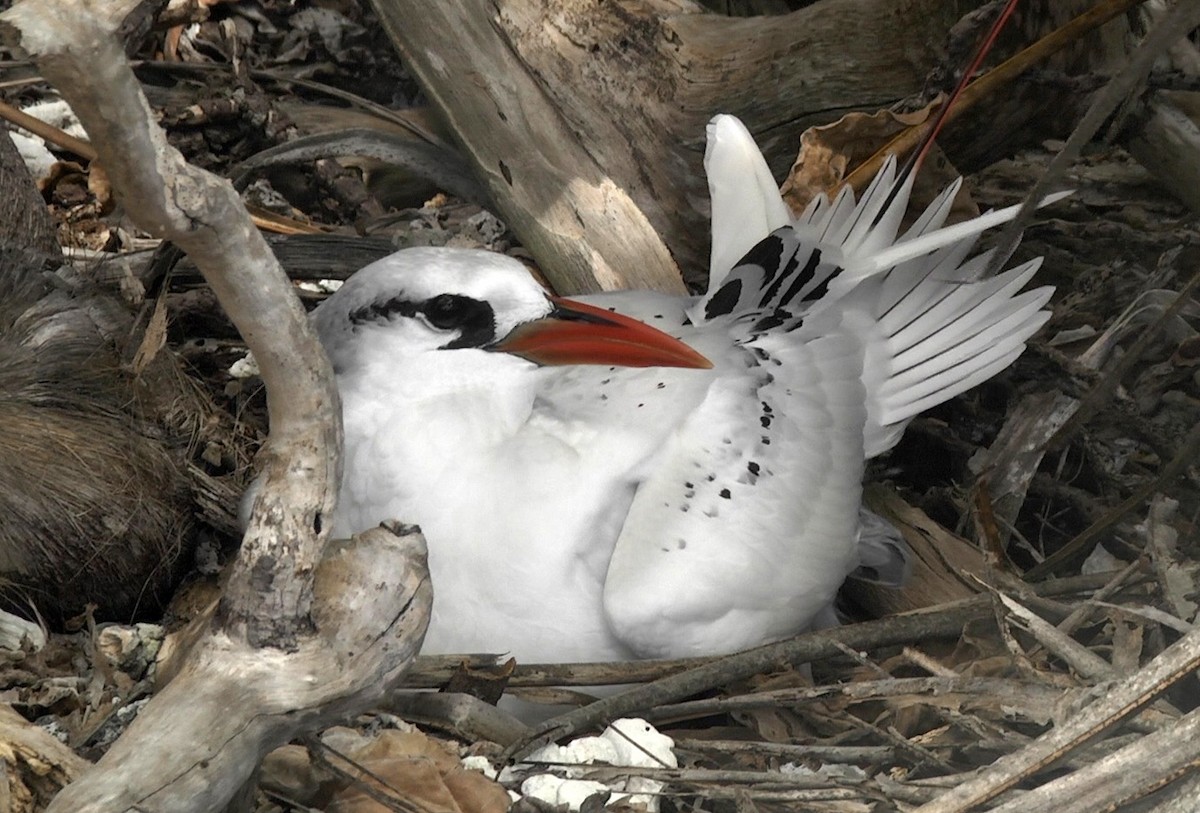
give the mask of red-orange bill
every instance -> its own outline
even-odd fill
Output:
[[[713,366],[709,360],[681,341],[641,322],[603,309],[566,299],[552,297],[555,308],[547,317],[519,326],[491,349],[510,353],[544,365],[593,364],[633,367],[674,367],[707,369]]]

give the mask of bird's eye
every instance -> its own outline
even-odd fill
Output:
[[[465,297],[448,294],[443,294],[426,301],[423,311],[430,324],[439,329],[450,329],[462,326],[463,322],[470,315],[469,300]]]

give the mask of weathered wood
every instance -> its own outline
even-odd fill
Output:
[[[476,0],[435,5],[412,0],[372,0],[399,51],[449,125],[505,218],[562,293],[629,287],[678,290],[679,271],[692,284],[703,282],[707,268],[707,190],[701,169],[705,123],[717,112],[734,113],[747,123],[778,173],[794,159],[799,132],[810,125],[829,123],[850,110],[883,108],[917,93],[938,61],[949,30],[970,4],[944,0],[827,0],[786,15],[736,19],[708,13],[686,0],[617,0],[605,4],[574,0],[548,6],[535,0]],[[1057,114],[1040,120],[1034,133],[1071,126],[1080,95],[1066,88],[1041,86],[1015,93],[998,116],[995,108],[981,111],[963,126],[984,129],[990,155],[1011,142],[1012,135],[1049,108]],[[1089,5],[1082,0],[1030,10],[1018,24],[1024,42]],[[1055,65],[1108,65],[1114,24],[1060,58]]]
[[[707,265],[707,190],[701,169],[705,122],[716,112],[735,112],[759,132],[791,136],[806,123],[826,121],[849,108],[885,104],[917,90],[933,54],[912,42],[937,42],[951,22],[944,3],[928,0],[911,40],[865,34],[863,28],[893,33],[899,22],[894,4],[833,1],[782,17],[737,20],[708,15],[684,0],[556,4],[552,14],[541,3],[475,1],[433,5],[412,0],[376,0],[375,5],[403,58],[447,120],[500,210],[562,293],[635,287],[679,291],[680,269],[693,281],[702,279]]]

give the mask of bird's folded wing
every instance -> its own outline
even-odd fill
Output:
[[[806,343],[764,340],[758,350],[738,349],[746,357],[744,373],[716,377],[703,401],[668,439],[638,489],[611,560],[604,588],[604,610],[616,635],[641,657],[672,657],[729,651],[782,637],[805,627],[830,601],[847,573],[857,565],[856,537],[863,465],[862,430],[865,412],[860,363],[861,349],[852,335],[834,334]]]

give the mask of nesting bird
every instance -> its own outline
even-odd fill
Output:
[[[424,653],[507,651],[526,663],[717,655],[801,632],[831,603],[839,586],[860,561],[860,499],[865,460],[891,449],[913,417],[1007,368],[1048,316],[1049,287],[1020,293],[1039,265],[1037,260],[983,280],[986,255],[967,260],[979,231],[1013,216],[1009,210],[944,227],[957,184],[946,190],[902,236],[896,237],[912,183],[887,165],[857,204],[848,190],[792,219],[753,140],[738,120],[720,115],[711,123],[705,163],[713,199],[713,265],[707,294],[693,299],[639,291],[600,295],[574,301],[548,297],[517,260],[487,252],[447,248],[406,249],[362,269],[314,312],[313,320],[336,371],[345,428],[344,473],[332,532],[344,536],[392,518],[419,524],[426,534],[435,600]]]

